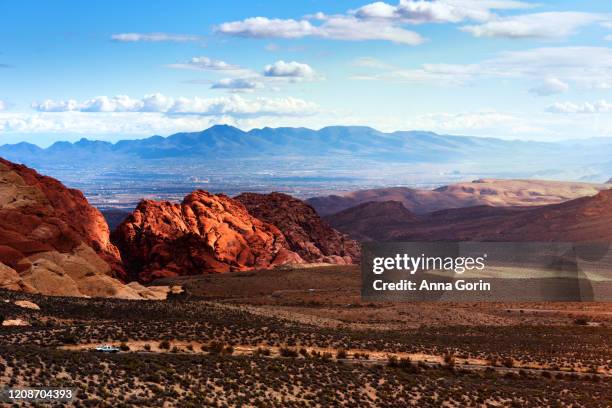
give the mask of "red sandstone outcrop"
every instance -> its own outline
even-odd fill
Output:
[[[0,287],[42,294],[69,296],[105,296],[137,299],[142,297],[114,277],[124,275],[118,250],[110,241],[108,227],[101,214],[89,204],[81,192],[67,188],[55,179],[39,175],[32,169],[0,159]]]
[[[126,266],[131,276],[146,282],[161,277],[235,271],[269,267],[283,264],[304,262],[299,255],[289,249],[289,245],[278,228],[252,216],[241,203],[223,195],[215,195],[199,190],[187,195],[181,204],[142,200],[135,210],[112,234],[113,242],[119,247]]]
[[[350,264],[358,261],[360,254],[360,248],[358,243],[332,228],[323,220],[317,214],[311,206],[300,200],[282,193],[261,194],[253,193],[244,193],[234,198],[243,204],[252,215],[266,222],[277,226],[284,235],[291,250],[297,252],[306,262],[318,263]]]

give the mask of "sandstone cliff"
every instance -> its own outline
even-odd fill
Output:
[[[40,175],[30,168],[0,159],[0,287],[27,292],[67,296],[106,296],[138,299],[143,297],[117,279],[125,276],[118,249],[110,242],[108,226],[99,212],[89,204],[81,192],[67,188],[55,179]]]
[[[360,254],[359,244],[353,240],[335,230],[326,222],[320,218],[311,206],[300,200],[282,193],[261,194],[251,193],[244,193],[234,198],[243,204],[253,216],[278,227],[286,238],[291,250],[296,251],[306,262],[317,263],[351,264],[358,261]]]
[[[290,263],[304,263],[303,259],[291,250],[281,231],[273,225],[262,221],[252,216],[241,203],[224,195],[215,195],[199,190],[190,194],[179,204],[146,200],[142,201],[135,210],[113,233],[113,240],[120,249],[126,266],[131,276],[145,282],[160,277],[246,270],[254,268],[263,268]]]

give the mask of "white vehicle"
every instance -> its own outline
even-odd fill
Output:
[[[108,345],[105,345],[101,346],[95,347],[95,351],[98,352],[112,353],[116,353],[120,351],[120,349],[116,347]]]

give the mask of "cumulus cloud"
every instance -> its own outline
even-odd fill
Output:
[[[397,6],[378,1],[364,6],[353,12],[356,16],[363,19],[391,20],[398,22],[415,24],[428,23],[458,23],[466,20],[485,21],[495,17],[491,10],[506,10],[530,8],[531,4],[519,1],[505,0],[483,0],[479,1],[467,0],[437,0],[432,1],[416,0],[400,0]]]
[[[158,93],[147,95],[141,99],[135,99],[122,95],[113,97],[101,96],[81,102],[73,100],[49,100],[33,103],[32,108],[41,112],[153,112],[174,115],[226,115],[242,117],[255,116],[301,116],[312,115],[318,111],[318,106],[314,103],[291,97],[277,98],[260,97],[251,99],[247,99],[237,96],[214,98],[202,98],[198,97],[190,98],[182,97],[174,98]]]
[[[355,10],[350,10],[342,14],[328,15],[318,12],[298,20],[271,18],[259,16],[237,21],[223,23],[215,28],[217,32],[228,35],[250,38],[284,38],[291,39],[313,37],[351,41],[380,40],[409,45],[419,45],[426,40],[419,34],[404,27],[410,25],[429,23],[458,23],[464,21],[486,22],[497,17],[492,10],[509,10],[531,8],[531,4],[520,1],[510,0],[435,0],[431,1],[419,0],[401,0],[395,5],[379,1],[365,5]]]
[[[576,103],[570,102],[559,102],[552,104],[547,107],[547,111],[553,113],[580,113],[584,114],[601,113],[608,113],[612,112],[612,103],[605,100],[600,100],[593,102]]]
[[[263,88],[263,83],[255,79],[245,78],[224,78],[212,84],[211,89],[224,89],[236,92],[243,91],[243,92]]]
[[[211,88],[226,90],[233,92],[248,92],[265,88],[268,84],[276,85],[309,80],[309,81],[322,79],[309,64],[294,61],[286,62],[282,60],[266,65],[261,72],[253,70],[236,65],[202,56],[193,58],[186,63],[168,65],[173,68],[218,72],[231,77],[229,78],[224,78],[213,81],[209,80],[191,80],[190,83],[212,83]]]
[[[7,103],[4,101],[0,99],[0,111],[3,111],[7,109]]]
[[[361,19],[351,15],[328,16],[318,15],[319,19],[323,20],[320,24],[316,25],[307,20],[281,19],[270,19],[266,17],[254,17],[243,20],[220,24],[215,30],[220,33],[234,36],[250,38],[279,38],[292,39],[308,37],[314,37],[348,41],[381,40],[402,44],[415,45],[423,43],[424,39],[417,33],[392,24],[381,24],[375,21]]]
[[[462,31],[468,32],[477,37],[533,38],[562,38],[573,34],[580,28],[602,20],[604,16],[592,13],[578,12],[544,12],[540,13],[527,14],[495,19],[478,25],[468,25],[461,28]]]
[[[264,75],[268,77],[278,77],[301,78],[311,78],[315,76],[315,72],[308,64],[296,62],[296,61],[287,62],[280,60],[272,64],[266,65],[264,69]]]
[[[316,27],[306,20],[282,19],[270,19],[266,17],[253,17],[240,21],[223,23],[215,29],[224,34],[250,38],[300,38],[308,36],[316,35],[317,31]]]
[[[565,92],[569,89],[569,85],[562,81],[557,78],[546,78],[541,84],[537,86],[530,89],[529,92],[533,93],[540,96],[547,96],[561,93]]]
[[[118,42],[187,42],[198,41],[202,38],[200,36],[183,34],[172,34],[160,32],[158,33],[125,33],[113,34],[111,37],[112,40]]]

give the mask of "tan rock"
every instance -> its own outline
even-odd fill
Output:
[[[14,304],[20,307],[35,310],[40,310],[40,308],[36,303],[26,300],[18,300],[14,302]]]

